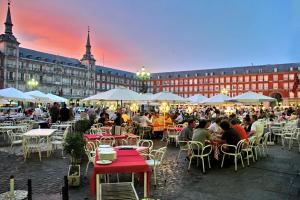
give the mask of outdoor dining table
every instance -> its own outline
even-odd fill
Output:
[[[51,146],[50,140],[50,136],[56,131],[58,130],[56,129],[33,129],[23,134],[23,137],[46,137],[47,145],[47,157],[48,157],[50,153],[49,154],[50,144]]]
[[[117,153],[117,158],[111,164],[107,165],[103,165],[97,164],[98,159],[99,161],[98,151],[96,151],[96,156],[92,176],[90,180],[90,190],[93,195],[97,194],[96,195],[96,199],[99,200],[101,194],[100,193],[100,174],[126,173],[133,173],[144,174],[144,195],[145,199],[149,194],[150,196],[150,185],[151,171],[144,158],[140,155],[138,151],[134,150],[121,150],[115,149]]]
[[[25,128],[28,126],[25,125],[15,125],[11,126],[0,126],[0,129],[5,130],[13,130]]]

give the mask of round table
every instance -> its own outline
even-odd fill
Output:
[[[12,197],[9,196],[10,192],[7,192],[0,194],[0,199],[11,200],[22,200],[27,199],[28,195],[28,192],[24,190],[16,190],[15,189],[14,194],[16,196]]]

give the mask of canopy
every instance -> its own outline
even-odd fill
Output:
[[[49,92],[46,96],[53,102],[57,102],[62,103],[63,102],[67,102],[67,99],[50,93]]]
[[[163,101],[176,103],[176,102],[180,103],[184,102],[188,102],[189,100],[182,97],[173,93],[164,91],[162,92],[160,92],[153,95],[152,100],[153,101]]]
[[[35,99],[30,96],[31,95],[26,94],[19,90],[14,88],[4,88],[6,89],[1,89],[0,92],[0,99],[12,100],[21,101],[26,101],[35,102]]]
[[[240,95],[234,97],[230,100],[229,101],[235,102],[248,103],[252,103],[269,102],[276,101],[276,99],[271,97],[267,96],[257,93],[250,91],[245,93],[244,93]]]
[[[28,92],[25,92],[25,94],[29,95],[34,98],[35,98],[37,102],[51,102],[50,98],[44,93],[40,91],[36,90]]]
[[[116,88],[108,91],[102,92],[84,99],[81,101],[95,101],[99,100],[110,101],[138,101],[142,100],[141,95],[134,91],[130,90],[127,88]]]
[[[223,94],[219,94],[202,101],[201,103],[205,105],[213,105],[224,104],[227,102],[225,101],[231,100],[231,97],[227,96]]]
[[[197,94],[188,98],[191,102],[196,103],[201,103],[203,101],[207,99],[208,98],[200,94]]]

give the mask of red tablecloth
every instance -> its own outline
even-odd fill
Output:
[[[84,137],[88,140],[95,140],[100,139],[104,136],[112,136],[116,139],[115,140],[121,139],[125,139],[129,136],[135,136],[134,134],[120,135],[103,134],[85,134]]]
[[[225,143],[222,142],[217,140],[212,140],[208,142],[207,143],[212,145],[212,149],[214,154],[214,158],[217,160],[219,160],[220,150],[221,145]]]
[[[94,165],[93,173],[90,180],[90,189],[92,194],[95,195],[96,191],[96,174],[103,174],[124,173],[143,173],[147,172],[147,189],[148,197],[150,194],[151,172],[151,170],[145,161],[145,159],[135,150],[117,150],[116,148],[117,154],[117,158],[112,164],[106,165],[100,165],[95,163],[98,159],[98,152],[96,153],[96,157]]]

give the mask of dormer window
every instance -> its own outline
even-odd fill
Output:
[[[259,73],[262,73],[263,70],[261,69],[259,69]]]
[[[236,74],[236,72],[237,71],[233,70],[233,74]]]
[[[185,77],[188,77],[190,75],[186,74]]]
[[[293,67],[290,67],[290,71],[293,71]]]
[[[246,73],[247,74],[249,74],[249,70],[247,68]]]
[[[221,75],[224,75],[225,74],[223,70],[221,73]]]
[[[277,72],[277,68],[274,68],[274,72]]]
[[[212,72],[209,74],[212,76],[215,74]]]
[[[205,76],[208,76],[208,73],[206,71]]]
[[[160,76],[157,76],[157,79],[160,79]]]
[[[196,73],[195,76],[196,77],[199,75]]]

